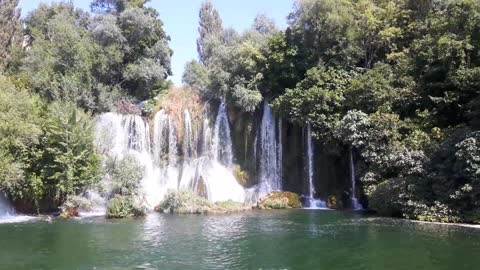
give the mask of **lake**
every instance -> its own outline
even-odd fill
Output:
[[[420,223],[403,220],[374,217],[352,212],[308,210],[253,211],[226,215],[173,215],[151,214],[142,219],[128,220],[106,220],[102,218],[94,218],[48,222],[32,222],[12,224],[0,224],[0,269],[206,269],[410,269],[456,269],[478,269],[480,262],[480,229],[447,225]]]

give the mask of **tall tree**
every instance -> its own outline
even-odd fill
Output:
[[[131,7],[136,7],[140,8],[144,6],[150,0],[94,0],[90,5],[92,12],[96,12],[117,13],[123,12],[126,8]]]
[[[219,14],[217,10],[212,5],[211,1],[207,0],[208,1],[203,2],[199,14],[199,26],[198,30],[199,32],[199,37],[197,40],[197,48],[199,59],[202,64],[207,65],[208,63],[208,56],[205,51],[205,47],[208,39],[212,37],[219,36],[221,35],[223,30],[222,26],[222,22]]]
[[[11,60],[11,50],[16,47],[20,47],[22,42],[22,34],[21,36],[22,29],[20,19],[20,10],[18,7],[19,0],[0,0],[0,72],[2,72],[8,65]]]

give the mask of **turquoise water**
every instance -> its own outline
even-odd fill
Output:
[[[0,269],[214,269],[418,269],[470,269],[480,269],[480,229],[420,223],[399,220],[370,217],[348,212],[301,210],[283,211],[255,211],[229,215],[183,216],[152,214],[143,219],[114,221],[98,218],[53,222],[55,223],[37,222],[14,224],[0,224]]]

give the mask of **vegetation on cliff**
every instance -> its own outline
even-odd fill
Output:
[[[209,96],[224,97],[233,105],[245,111],[255,111],[263,97],[273,101],[273,108],[292,124],[300,127],[310,123],[315,136],[335,151],[346,156],[353,149],[361,169],[356,172],[370,208],[382,214],[432,221],[480,222],[480,166],[479,145],[480,87],[478,81],[480,58],[480,5],[478,1],[466,0],[444,1],[310,0],[298,0],[289,16],[287,29],[280,31],[267,19],[261,16],[256,19],[251,29],[241,33],[222,28],[218,14],[208,2],[203,5],[200,14],[200,62],[190,62],[185,69],[184,81]]]

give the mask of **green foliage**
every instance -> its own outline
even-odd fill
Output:
[[[199,26],[198,30],[199,34],[199,38],[197,40],[197,50],[200,62],[204,65],[208,65],[210,58],[209,52],[205,49],[208,39],[218,37],[222,35],[223,29],[222,25],[222,21],[217,10],[212,5],[211,1],[207,0],[202,3],[199,13]]]
[[[138,161],[134,156],[128,155],[121,159],[111,158],[107,158],[105,166],[105,171],[109,177],[111,184],[111,190],[112,194],[116,194],[126,196],[132,196],[137,195],[140,188],[141,178],[142,180],[144,168],[140,165]]]
[[[194,60],[186,63],[184,73],[182,77],[182,82],[201,92],[205,93],[208,91],[207,88],[209,84],[208,71],[206,67],[198,62]]]
[[[108,12],[91,15],[81,10],[74,8],[72,3],[63,3],[47,5],[42,4],[27,17],[25,21],[27,35],[29,39],[28,49],[26,55],[18,69],[24,72],[35,90],[48,100],[61,100],[74,103],[83,108],[94,111],[104,111],[111,110],[115,101],[124,97],[135,97],[138,101],[154,97],[162,88],[165,80],[171,74],[170,65],[171,51],[168,45],[168,37],[163,29],[163,25],[156,11],[143,6],[144,1],[96,1],[93,5],[107,6],[114,5],[125,6],[118,12]]]
[[[143,199],[144,195],[141,191],[141,181],[144,169],[139,163],[136,157],[131,155],[128,155],[120,159],[114,158],[108,158],[105,162],[105,171],[108,182],[108,190],[111,198],[107,206],[107,218],[123,218],[131,216],[141,216],[146,214],[147,209]]]
[[[298,83],[296,88],[287,90],[285,94],[276,99],[274,103],[274,108],[286,116],[292,121],[301,125],[308,123],[312,123],[319,131],[327,131],[334,120],[340,112],[342,103],[344,99],[343,95],[351,77],[350,73],[334,69],[328,69],[322,66],[310,69],[307,73],[305,79]]]
[[[31,164],[29,170],[32,174],[40,178],[45,190],[45,198],[54,206],[58,206],[62,204],[69,195],[74,195],[82,193],[86,187],[93,185],[100,179],[100,168],[99,159],[95,151],[93,141],[93,120],[91,116],[80,110],[70,103],[64,103],[56,102],[44,108],[41,113],[43,118],[42,125],[43,134],[40,141],[31,154],[30,159]]]
[[[207,200],[199,196],[190,190],[180,190],[178,191],[169,191],[166,195],[164,199],[156,209],[161,212],[166,213],[189,214],[202,214],[206,213],[211,209],[213,205]]]
[[[325,142],[333,142],[339,152],[354,148],[363,161],[361,182],[363,191],[369,202],[369,208],[385,215],[403,216],[422,220],[452,222],[463,221],[478,222],[480,198],[478,144],[480,96],[478,79],[480,59],[480,5],[478,1],[463,0],[447,1],[338,1],[305,0],[297,2],[290,17],[289,28],[281,35],[271,35],[265,55],[264,85],[278,86],[273,107],[291,122],[302,125],[309,122],[316,136]]]
[[[0,75],[0,190],[3,190],[15,196],[21,196],[28,191],[22,188],[28,189],[28,176],[25,171],[28,164],[28,154],[31,147],[39,142],[39,138],[41,134],[41,129],[38,123],[39,121],[38,113],[39,107],[39,102],[38,98],[29,94],[26,90],[16,87],[11,79]]]
[[[4,71],[14,60],[15,49],[16,51],[21,47],[22,43],[22,39],[21,30],[22,28],[20,18],[20,10],[18,7],[19,0],[2,0],[0,3],[0,73]]]
[[[146,214],[146,209],[140,204],[131,197],[127,196],[116,195],[108,202],[107,207],[106,218],[124,218],[138,216],[142,216]]]
[[[93,124],[91,116],[76,108],[73,104],[56,102],[49,104],[40,101],[38,97],[30,94],[22,88],[15,85],[16,81],[0,75],[0,99],[1,109],[0,140],[0,189],[5,191],[15,200],[32,207],[31,210],[54,209],[62,204],[68,196],[79,194],[86,188],[99,180],[99,163],[93,145]]]

